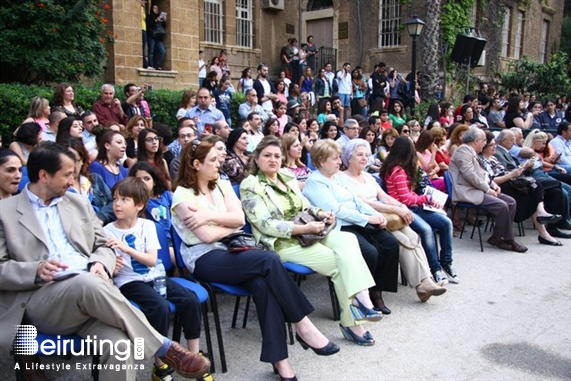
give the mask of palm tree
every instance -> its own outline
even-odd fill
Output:
[[[426,23],[421,37],[422,39],[422,98],[436,98],[436,90],[440,77],[439,73],[440,41],[441,2],[441,0],[426,0]]]

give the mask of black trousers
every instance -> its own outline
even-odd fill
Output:
[[[544,205],[547,212],[554,214],[560,214],[564,217],[562,221],[570,221],[570,205],[567,193],[563,190],[559,181],[547,178],[536,178],[536,181],[541,184],[544,190]],[[550,228],[556,228],[558,224],[551,224]]]
[[[386,229],[369,230],[356,225],[341,226],[341,231],[351,232],[357,237],[362,254],[364,258],[376,284],[371,290],[381,291],[397,292],[399,255],[399,241]]]
[[[126,298],[138,304],[152,326],[160,333],[164,336],[168,338],[170,308],[169,301],[176,305],[177,311],[180,315],[185,338],[188,340],[200,338],[201,326],[201,307],[200,302],[195,293],[173,281],[167,277],[166,281],[167,291],[167,298],[165,299],[154,290],[152,282],[146,282],[134,281],[121,286],[120,291]]]
[[[284,267],[279,257],[275,252],[260,250],[253,250],[240,253],[230,253],[225,250],[217,249],[209,252],[198,259],[195,266],[194,275],[199,279],[210,282],[217,282],[242,286],[253,293],[253,297],[262,334],[262,347],[260,360],[266,362],[276,362],[288,358],[285,322],[296,323],[315,310]]]

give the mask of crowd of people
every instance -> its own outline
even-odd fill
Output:
[[[332,279],[340,309],[340,331],[344,338],[361,346],[375,345],[375,337],[365,325],[393,312],[383,299],[383,292],[397,292],[398,266],[421,302],[445,293],[447,284],[461,282],[454,262],[453,235],[464,228],[459,213],[447,214],[446,203],[433,195],[449,191],[444,177],[452,177],[451,203],[467,202],[483,206],[496,221],[488,243],[506,251],[524,252],[528,249],[515,240],[512,223],[532,218],[540,244],[559,246],[571,236],[571,131],[566,98],[546,101],[545,108],[530,97],[513,94],[507,100],[485,85],[477,95],[467,95],[457,107],[446,101],[429,105],[427,115],[417,119],[405,113],[411,101],[409,83],[398,71],[379,62],[369,79],[346,62],[336,74],[329,63],[312,74],[307,46],[301,46],[307,56],[296,64],[285,48],[288,67],[274,84],[265,65],[244,70],[235,91],[225,57],[214,57],[198,91],[184,90],[178,110],[172,105],[177,119],[176,138],[170,126],[153,122],[151,108],[144,98],[148,85],[125,84],[123,100],[116,98],[114,85],[102,85],[100,98],[89,111],[75,105],[73,86],[63,83],[57,86],[52,104],[43,97],[32,98],[29,115],[14,132],[14,142],[0,150],[0,271],[2,279],[2,347],[12,345],[8,326],[26,321],[47,332],[149,339],[146,355],[154,358],[153,379],[168,380],[174,369],[185,377],[209,379],[207,359],[199,354],[200,306],[196,294],[167,279],[166,300],[153,289],[149,273],[157,262],[158,233],[182,238],[181,252],[187,269],[200,280],[241,285],[252,292],[262,332],[261,361],[270,362],[282,380],[296,380],[287,352],[284,322],[294,323],[298,342],[319,355],[331,355],[340,350],[308,318],[314,309],[280,262],[296,262]],[[249,222],[259,248],[242,254],[231,253],[221,240],[241,230]],[[167,339],[169,300],[181,310],[187,349]],[[247,100],[239,106],[239,119],[231,121],[229,103],[234,91],[244,92]],[[316,220],[302,224],[294,221],[300,213],[310,213]],[[44,319],[47,307],[60,312]],[[102,363],[117,361],[104,353]],[[483,223],[468,213],[470,224]],[[125,379],[133,376],[132,370],[125,370]],[[301,238],[313,235],[310,245]],[[126,300],[137,302],[140,312]]]

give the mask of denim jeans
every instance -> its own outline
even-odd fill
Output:
[[[166,49],[163,41],[158,41],[148,35],[149,56],[148,54],[149,65],[155,68],[161,68],[166,54]],[[156,48],[158,52],[156,59],[154,58],[155,48]]]
[[[422,207],[414,206],[408,207],[413,213],[414,219],[410,226],[420,237],[427,256],[430,268],[433,273],[442,269],[441,264],[452,264],[452,221],[446,216],[437,212],[425,211]],[[433,229],[439,234],[440,246],[440,261],[438,255]]]

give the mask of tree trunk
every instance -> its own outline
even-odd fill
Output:
[[[422,37],[422,79],[421,83],[422,87],[422,99],[436,99],[437,93],[437,86],[440,78],[439,71],[440,39],[441,4],[441,0],[426,0],[426,24],[423,30]]]

